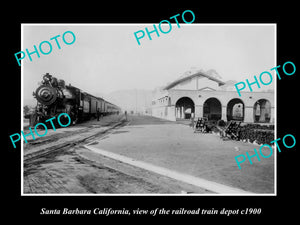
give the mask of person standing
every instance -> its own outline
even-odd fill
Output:
[[[194,122],[195,124],[194,119],[194,113],[191,113],[191,119],[190,117],[191,121],[190,125],[193,129],[194,127]]]
[[[125,118],[127,122],[127,111],[125,111],[124,115],[125,113]]]
[[[97,112],[97,121],[99,121],[100,117],[100,111],[98,107]]]

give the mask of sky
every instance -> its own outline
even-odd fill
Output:
[[[41,42],[48,41],[52,44],[52,52],[47,55],[40,54],[40,58],[35,54],[31,55],[32,61],[27,56],[22,62],[23,90],[23,99],[32,99],[32,92],[36,90],[43,74],[48,73],[89,93],[100,97],[115,91],[131,89],[143,89],[152,90],[173,81],[192,68],[198,68],[206,71],[214,68],[224,81],[231,80],[242,81],[246,79],[253,80],[253,76],[269,70],[275,66],[275,58],[276,54],[275,43],[276,31],[274,24],[181,24],[179,29],[176,24],[172,24],[172,30],[166,34],[160,33],[159,38],[155,33],[151,33],[152,41],[146,36],[140,40],[141,46],[137,42],[133,33],[146,28],[153,30],[153,24],[75,24],[22,24],[22,51],[28,48],[29,52],[34,50],[34,45],[38,47]],[[71,31],[75,34],[76,40],[72,45],[66,45],[61,38],[66,31]],[[62,49],[58,49],[55,40],[49,40],[57,35],[61,36],[57,38]],[[265,86],[260,90],[270,89],[271,85]],[[71,41],[71,36],[66,35],[66,40]],[[45,52],[48,46],[43,45]],[[168,30],[168,25],[162,29]]]

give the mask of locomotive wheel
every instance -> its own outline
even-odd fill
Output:
[[[61,116],[60,119],[60,123],[64,125],[68,124],[69,123],[69,119],[64,116]],[[58,119],[57,119],[61,113],[58,113],[54,116],[56,117],[55,126],[59,128],[62,126],[58,123]],[[71,120],[70,125],[67,126],[71,126],[73,123],[73,117],[69,115],[69,117]]]

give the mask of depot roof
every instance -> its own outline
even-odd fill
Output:
[[[180,78],[169,84],[165,87],[164,86],[163,90],[167,90],[172,88],[180,83],[193,78],[196,77],[205,77],[216,82],[220,85],[224,85],[226,83],[216,78],[206,74],[202,72],[198,72],[191,75],[187,76],[186,76],[182,78]]]

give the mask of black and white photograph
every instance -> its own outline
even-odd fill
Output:
[[[269,142],[275,140],[276,112],[276,80],[271,69],[276,67],[276,24],[187,24],[166,23],[157,25],[145,24],[22,24],[22,49],[17,58],[22,68],[22,129],[23,170],[22,195],[28,195],[272,195],[276,194],[276,145]],[[292,65],[286,65],[287,70],[291,70]],[[11,140],[18,141],[17,135]]]
[[[3,21],[3,54],[2,100],[3,122],[7,131],[6,144],[2,158],[3,215],[11,222],[50,223],[72,222],[105,224],[134,222],[138,218],[143,223],[180,223],[180,218],[185,223],[226,223],[246,221],[250,223],[272,222],[284,218],[290,220],[296,219],[299,207],[293,204],[297,194],[298,153],[297,148],[297,75],[296,6],[288,2],[278,4],[214,2],[199,2],[193,6],[175,3],[167,4],[148,2],[126,3],[113,2],[113,7],[101,2],[68,2],[37,4],[26,2],[4,7],[6,12]]]

